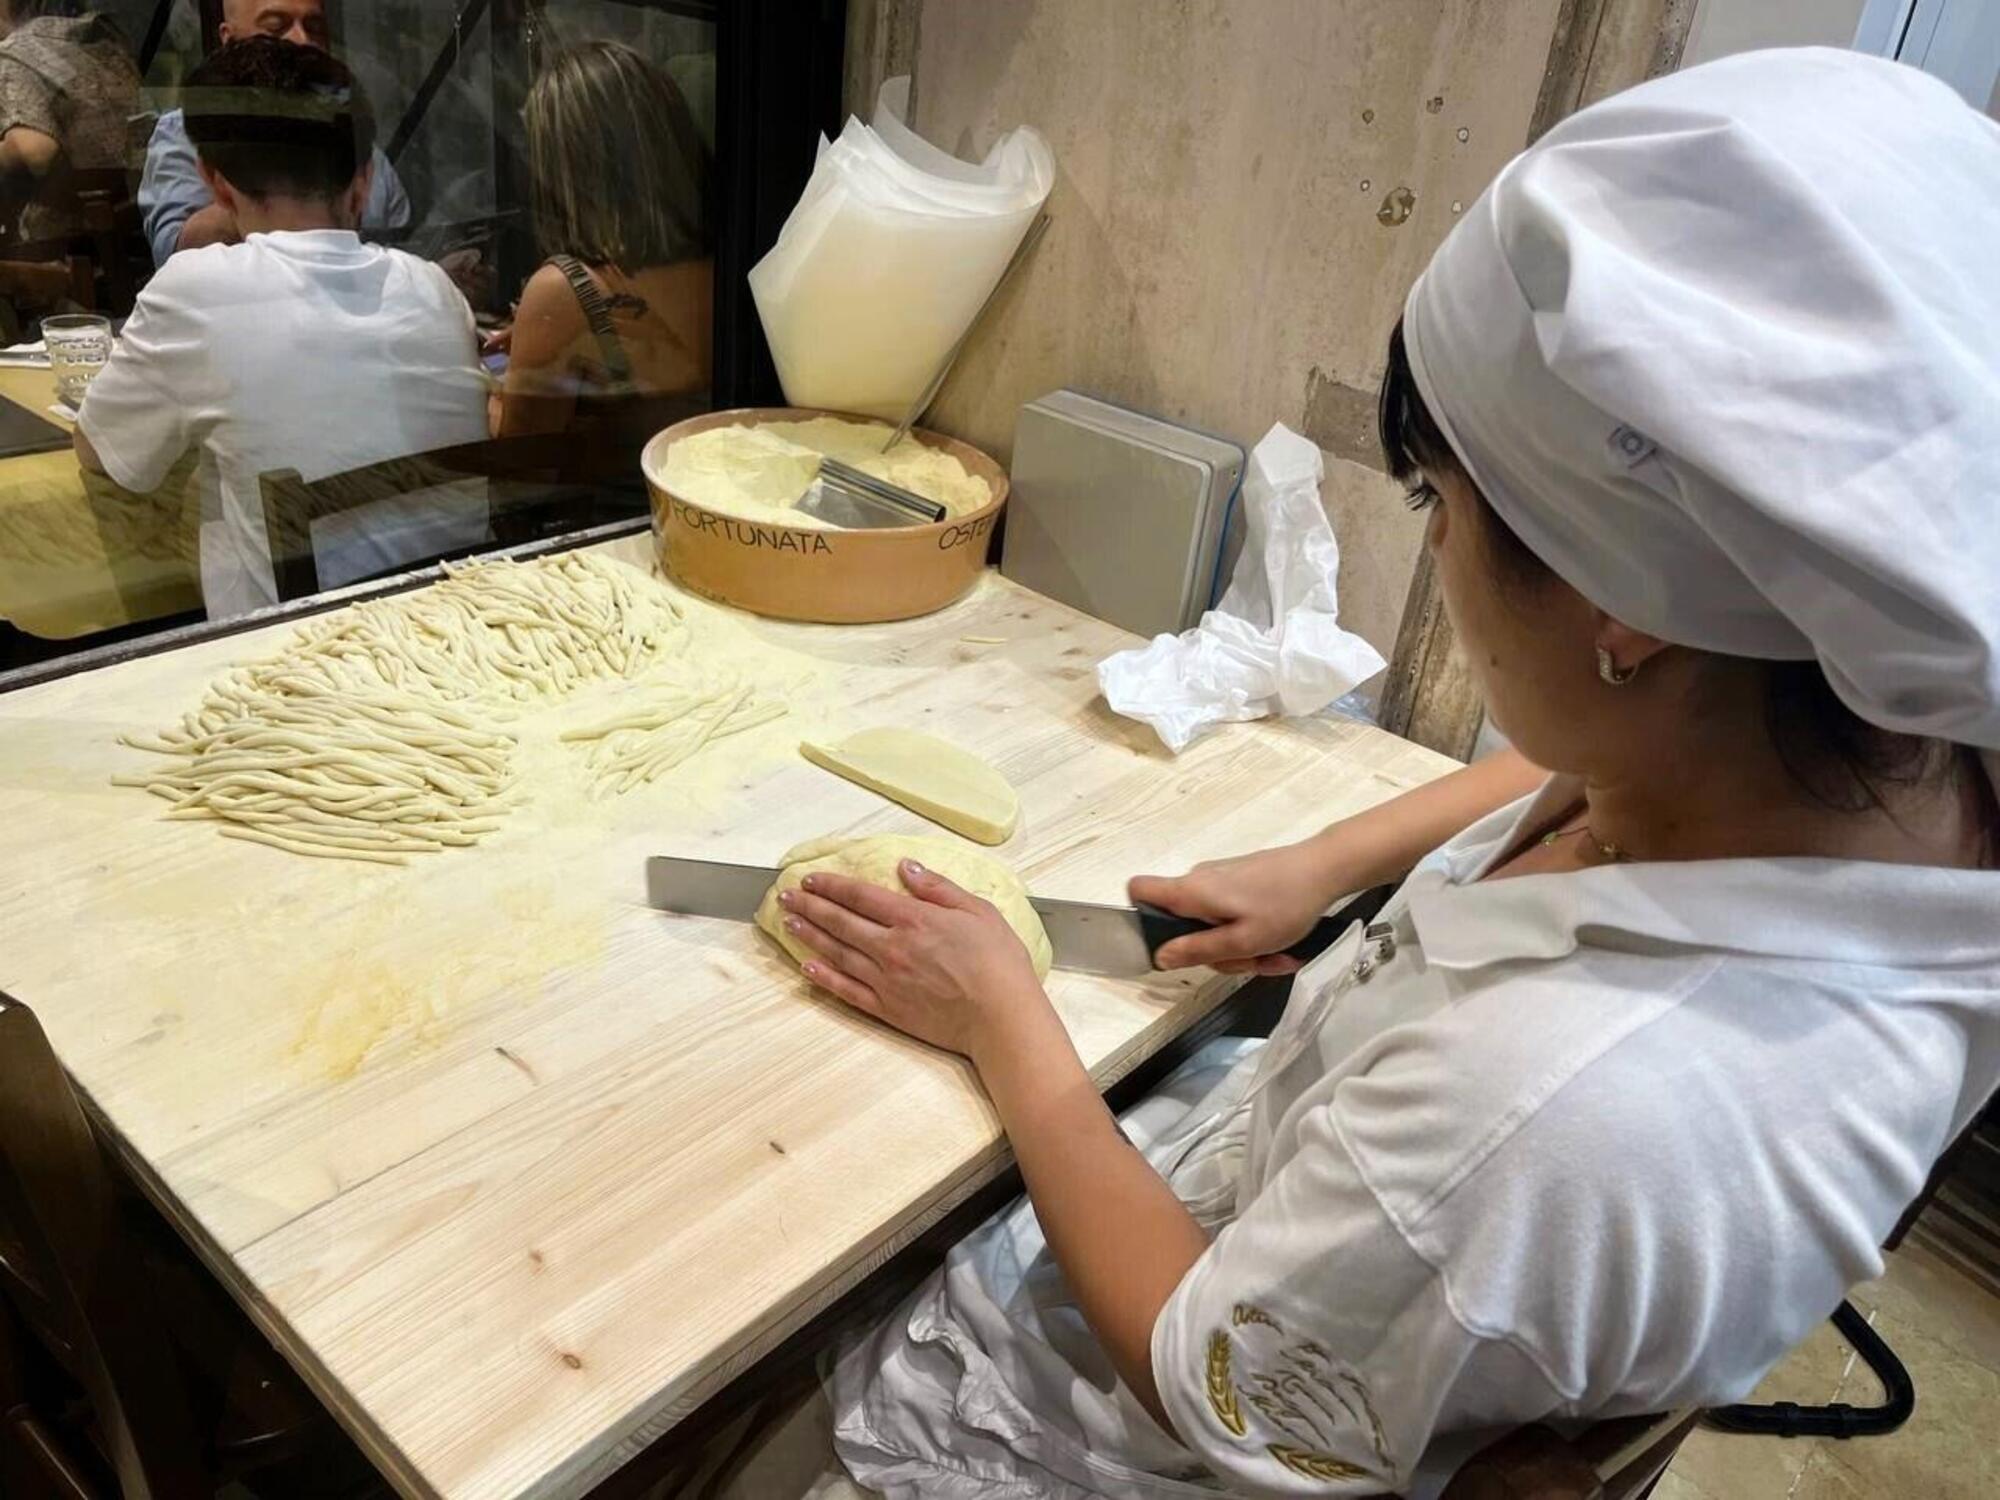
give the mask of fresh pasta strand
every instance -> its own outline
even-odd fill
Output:
[[[313,857],[401,864],[411,855],[473,844],[496,829],[514,801],[512,762],[518,742],[506,723],[521,706],[558,699],[591,682],[636,678],[685,651],[688,625],[673,596],[622,564],[577,551],[527,564],[499,561],[447,566],[445,580],[424,589],[355,606],[303,625],[276,656],[236,668],[215,682],[180,724],[153,736],[127,735],[122,742],[165,758],[166,763],[113,782],[141,788],[170,802],[167,818],[218,820],[222,834]]]
[[[612,719],[562,733],[562,741],[594,743],[589,758],[599,792],[614,796],[652,782],[690,759],[714,741],[750,730],[788,713],[783,703],[756,700],[754,689],[729,679],[717,682],[677,682],[658,686],[649,698]]]

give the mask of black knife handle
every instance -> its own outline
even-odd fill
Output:
[[[1205,932],[1218,925],[1201,919],[1185,917],[1145,903],[1135,903],[1148,952],[1155,955],[1168,941]],[[1298,960],[1302,965],[1315,959],[1335,942],[1355,921],[1355,913],[1344,907],[1319,921],[1296,943],[1283,950],[1283,955]]]

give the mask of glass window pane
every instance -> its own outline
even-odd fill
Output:
[[[271,605],[421,565],[645,514],[638,450],[660,428],[713,404],[716,40],[713,7],[690,0],[225,0],[219,33],[206,37],[195,0],[14,0],[0,45],[0,301],[0,636],[0,668],[57,648]]]

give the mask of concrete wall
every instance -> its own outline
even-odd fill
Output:
[[[1826,45],[1845,48],[1852,44],[1866,0],[1701,0],[1689,37],[1686,61],[1689,66],[1738,52],[1760,48],[1807,45]]]
[[[866,111],[883,73],[915,69],[915,125],[939,145],[977,157],[1004,128],[1031,122],[1049,138],[1060,168],[1049,235],[962,358],[930,421],[1006,459],[1019,405],[1065,383],[1252,444],[1276,420],[1310,435],[1329,456],[1324,496],[1341,542],[1343,617],[1389,655],[1422,530],[1378,465],[1372,410],[1387,336],[1408,286],[1459,213],[1526,140],[1559,0],[971,0],[850,0],[849,105]]]

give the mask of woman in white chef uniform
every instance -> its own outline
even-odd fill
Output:
[[[1116,1128],[1015,940],[991,909],[912,867],[904,895],[823,877],[791,904],[820,985],[866,1013],[972,1060],[1008,1129],[1030,1196],[965,1242],[901,1311],[840,1357],[830,1384],[838,1456],[860,1484],[898,1496],[1428,1495],[1483,1440],[1531,1419],[1598,1417],[1736,1400],[1882,1262],[1878,1246],[2000,1076],[2000,820],[1992,774],[2000,722],[2000,130],[1921,73],[1846,53],[1749,54],[1648,84],[1572,116],[1509,166],[1449,237],[1411,294],[1390,357],[1381,421],[1391,467],[1413,485],[1453,623],[1496,722],[1519,750],[1290,847],[1132,884],[1135,895],[1224,925],[1163,951],[1162,962],[1283,971],[1279,953],[1340,895],[1417,867],[1379,919],[1303,971],[1274,1037],[1209,1056]]]

